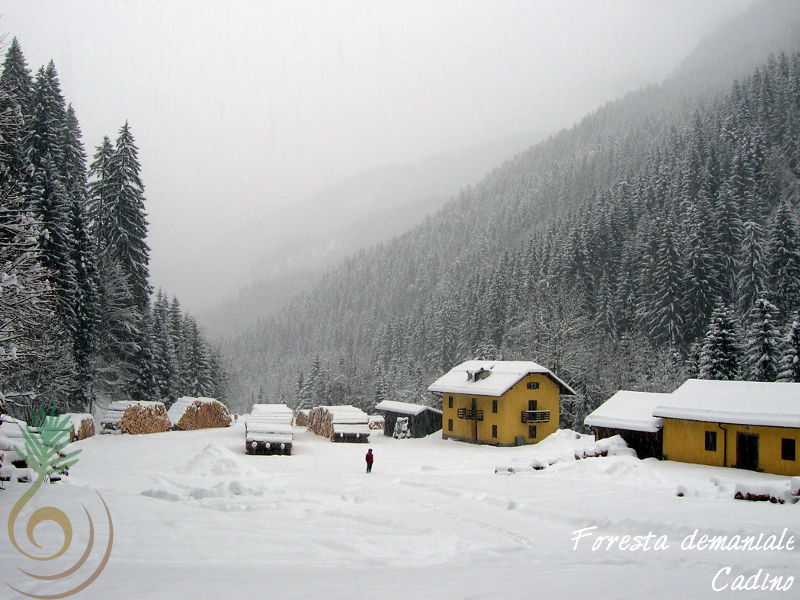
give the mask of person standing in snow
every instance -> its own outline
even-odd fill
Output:
[[[374,460],[374,456],[371,448],[369,448],[367,453],[365,457],[366,463],[366,472],[370,474],[372,467]]]

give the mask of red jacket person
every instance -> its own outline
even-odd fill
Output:
[[[374,460],[374,456],[371,448],[369,448],[367,453],[365,457],[366,463],[366,472],[370,474],[372,467]]]

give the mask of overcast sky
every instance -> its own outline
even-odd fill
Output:
[[[119,126],[128,119],[140,149],[150,223],[151,269],[155,284],[179,295],[191,310],[204,304],[187,281],[202,279],[213,287],[215,274],[204,257],[223,248],[234,261],[259,252],[253,241],[235,239],[237,228],[282,203],[297,201],[322,187],[378,165],[403,163],[528,131],[554,130],[570,125],[595,107],[641,85],[662,80],[701,38],[749,4],[749,0],[526,1],[409,0],[344,2],[200,1],[57,1],[46,2],[0,1],[0,31],[17,37],[32,69],[54,59],[65,96],[76,108],[90,156],[105,134],[115,139]]]

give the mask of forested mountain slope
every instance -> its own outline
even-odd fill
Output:
[[[773,58],[719,96],[684,98],[685,87],[669,84],[649,88],[604,107],[574,127],[521,154],[460,195],[427,222],[388,243],[360,253],[326,275],[320,284],[237,341],[233,349],[240,363],[240,380],[259,398],[303,403],[350,402],[368,407],[384,397],[430,402],[424,388],[435,376],[464,358],[527,358],[547,365],[581,391],[581,395],[564,413],[572,425],[593,405],[618,389],[666,390],[698,368],[713,309],[730,320],[738,337],[735,377],[763,377],[754,362],[762,336],[775,340],[775,364],[792,351],[783,341],[799,307],[800,271],[796,219],[799,168],[800,58],[784,54]],[[774,328],[764,334],[766,321]]]

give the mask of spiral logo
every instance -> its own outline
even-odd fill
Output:
[[[13,506],[7,518],[7,532],[9,540],[18,553],[29,560],[44,562],[56,560],[71,549],[73,538],[73,525],[68,515],[56,506],[46,506],[35,510],[27,519],[25,525],[27,541],[38,550],[42,549],[35,536],[36,527],[45,522],[55,523],[61,530],[63,540],[60,548],[50,554],[26,551],[17,540],[17,522],[26,506],[53,473],[63,471],[77,462],[76,456],[80,450],[65,455],[61,450],[69,443],[65,427],[67,419],[59,421],[52,417],[53,421],[45,421],[38,434],[31,428],[20,426],[25,440],[25,452],[15,449],[20,456],[24,456],[29,466],[38,474],[35,482]],[[112,551],[114,534],[112,518],[107,504],[100,494],[96,492],[104,509],[108,531],[108,538],[102,557],[95,569],[78,584],[65,591],[51,594],[34,594],[15,587],[6,582],[7,586],[23,596],[41,600],[56,600],[74,595],[85,589],[97,579],[107,565]],[[20,568],[19,571],[31,578],[41,581],[56,581],[63,580],[87,569],[86,564],[95,548],[95,523],[86,505],[80,504],[87,519],[88,538],[81,556],[68,568],[56,573],[46,574],[33,573]]]

